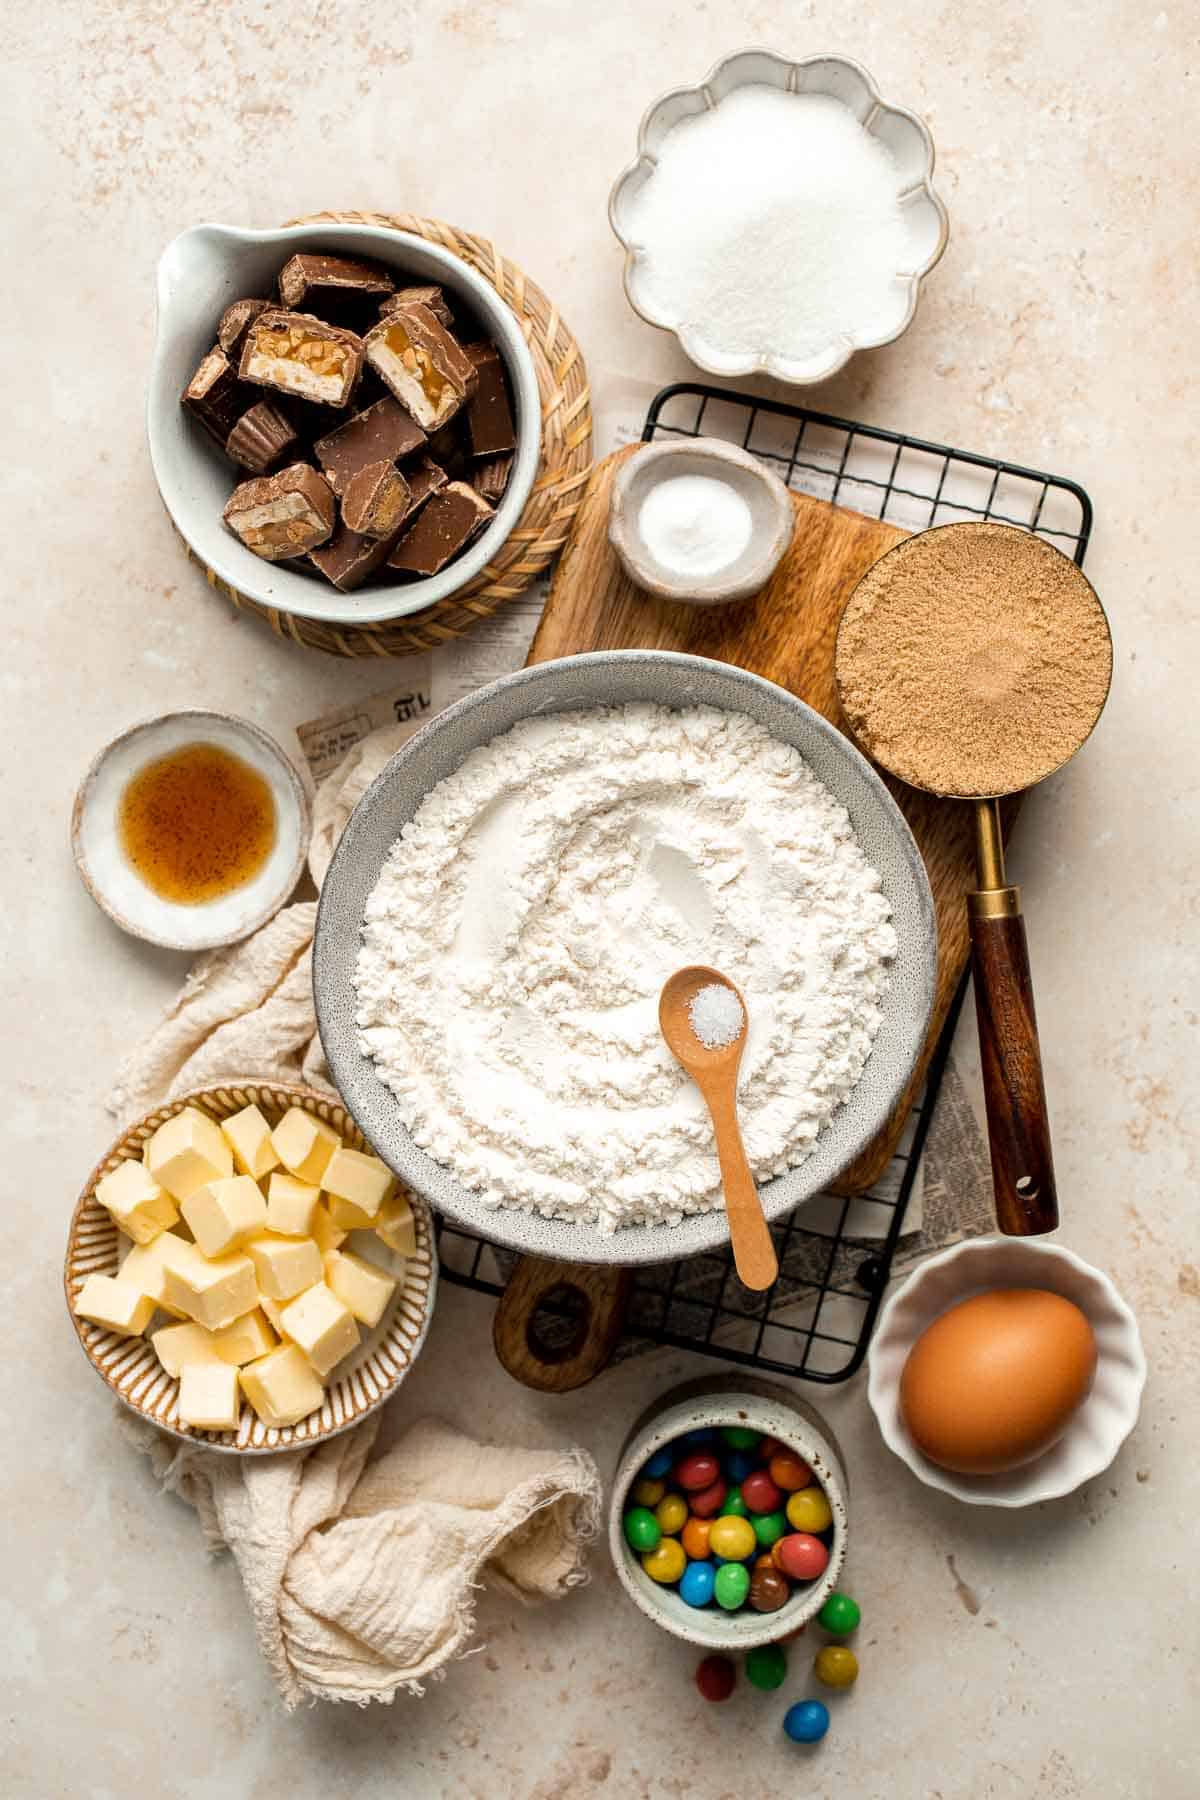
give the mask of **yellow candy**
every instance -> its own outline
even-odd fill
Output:
[[[643,1569],[652,1580],[665,1585],[671,1585],[677,1582],[683,1574],[687,1560],[681,1544],[674,1538],[664,1537],[654,1550],[643,1555],[641,1559]]]
[[[823,1648],[815,1658],[814,1669],[817,1676],[827,1686],[846,1689],[856,1681],[859,1671],[858,1660],[851,1650],[843,1646],[834,1645]]]
[[[654,1509],[663,1498],[666,1490],[664,1481],[651,1478],[642,1478],[633,1484],[632,1497],[637,1504]]]
[[[827,1529],[831,1525],[833,1514],[828,1500],[821,1487],[811,1486],[790,1494],[786,1506],[786,1513],[789,1525],[795,1530],[815,1534]]]
[[[657,1504],[654,1509],[656,1518],[663,1533],[671,1536],[681,1531],[688,1518],[687,1502],[678,1494],[667,1494]]]
[[[728,1561],[740,1561],[747,1557],[755,1550],[757,1541],[755,1531],[749,1520],[736,1515],[724,1515],[713,1521],[709,1536],[709,1545],[711,1553]]]

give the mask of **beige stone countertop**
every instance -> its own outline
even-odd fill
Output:
[[[746,1800],[796,1793],[870,1800],[1189,1800],[1200,1791],[1197,1390],[1200,1361],[1197,756],[1200,664],[1195,544],[1198,308],[1195,7],[979,0],[754,0],[735,8],[701,0],[298,0],[50,0],[5,10],[6,254],[0,263],[6,336],[4,725],[4,1576],[0,1597],[6,1800],[163,1795],[189,1800],[426,1800]],[[602,402],[606,370],[664,383],[690,372],[674,345],[627,309],[604,205],[646,102],[744,42],[853,55],[932,125],[952,238],[909,333],[809,396],[823,409],[1072,475],[1093,494],[1097,524],[1087,566],[1112,615],[1118,664],[1109,712],[1077,763],[1028,804],[1013,862],[1026,892],[1067,1243],[1111,1273],[1138,1311],[1152,1371],[1140,1425],[1108,1474],[1072,1497],[1025,1514],[966,1509],[921,1487],[880,1445],[860,1380],[816,1397],[846,1444],[854,1491],[848,1585],[864,1606],[860,1678],[815,1754],[788,1744],[779,1726],[790,1689],[706,1707],[690,1683],[696,1653],[657,1633],[624,1602],[598,1548],[590,1587],[540,1612],[483,1597],[479,1650],[420,1699],[362,1712],[322,1706],[287,1719],[268,1684],[230,1561],[206,1562],[194,1518],[127,1448],[65,1320],[59,1270],[72,1196],[114,1129],[102,1105],[111,1070],[179,986],[183,961],[120,936],[75,881],[66,843],[72,790],[95,749],[132,719],[190,703],[239,711],[278,733],[380,683],[380,670],[297,651],[230,611],[184,561],[157,498],[142,434],[156,257],[176,232],[204,218],[263,227],[320,207],[411,208],[489,234],[553,295],[583,344]],[[557,1403],[521,1391],[493,1364],[488,1301],[446,1288],[420,1365],[393,1414],[434,1408],[485,1436],[589,1446],[607,1476],[632,1413],[679,1375],[718,1366],[668,1352],[633,1361]]]

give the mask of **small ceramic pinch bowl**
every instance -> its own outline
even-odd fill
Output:
[[[964,1242],[922,1263],[884,1304],[870,1351],[868,1399],[886,1444],[923,1483],[968,1504],[1014,1508],[1062,1497],[1105,1471],[1136,1423],[1147,1370],[1136,1318],[1109,1278],[1065,1247],[1042,1239],[991,1236]],[[1082,1310],[1090,1322],[1097,1345],[1097,1365],[1092,1388],[1059,1441],[1030,1463],[1001,1474],[971,1476],[941,1468],[921,1454],[906,1426],[900,1407],[900,1381],[908,1355],[919,1337],[946,1309],[974,1294],[997,1288],[1041,1288],[1064,1296]]]
[[[837,1584],[847,1551],[849,1485],[841,1450],[830,1428],[815,1409],[777,1384],[739,1374],[688,1381],[662,1395],[636,1421],[623,1445],[611,1487],[608,1520],[610,1550],[619,1580],[633,1603],[652,1622],[677,1637],[712,1650],[742,1650],[778,1640],[815,1617]],[[675,1589],[651,1580],[625,1539],[622,1522],[630,1487],[649,1458],[689,1430],[734,1425],[748,1427],[777,1439],[807,1462],[828,1499],[833,1516],[829,1537],[829,1561],[819,1579],[797,1586],[782,1608],[770,1613],[724,1611],[714,1603],[702,1608],[689,1606]]]
[[[250,721],[201,709],[186,709],[132,726],[110,742],[93,761],[75,796],[71,827],[71,844],[78,872],[91,897],[125,932],[170,949],[196,951],[240,941],[271,918],[289,898],[304,870],[311,832],[311,805],[300,774],[278,744]],[[144,882],[123,853],[119,826],[120,802],[129,782],[145,765],[196,742],[214,745],[243,760],[267,781],[275,802],[276,836],[266,862],[251,880],[218,898],[195,904],[176,903],[159,896]]]
[[[666,443],[641,447],[621,464],[612,487],[609,539],[626,573],[641,590],[660,598],[697,606],[712,606],[747,598],[759,592],[774,573],[792,540],[795,516],[788,490],[778,476],[745,450],[717,439],[700,439],[682,444]],[[682,574],[657,558],[644,537],[640,522],[642,508],[653,491],[666,481],[682,476],[699,476],[724,482],[748,505],[751,519],[750,539],[737,558],[710,574]]]
[[[745,49],[719,61],[699,86],[678,88],[663,95],[646,110],[639,129],[636,159],[619,175],[608,200],[610,224],[625,252],[624,287],[630,306],[646,323],[674,333],[686,354],[698,367],[725,378],[761,372],[789,384],[806,385],[825,380],[842,368],[856,350],[878,347],[896,340],[912,322],[922,282],[942,256],[949,236],[946,209],[933,188],[934,146],[928,127],[914,112],[884,101],[868,71],[850,58],[825,54],[793,61],[765,49]],[[897,267],[883,283],[864,322],[833,333],[828,342],[802,357],[767,342],[749,351],[722,346],[715,319],[670,317],[654,291],[649,270],[655,246],[641,239],[637,218],[639,197],[654,178],[657,158],[667,137],[680,123],[717,107],[732,91],[749,86],[766,86],[789,94],[826,96],[842,104],[889,153],[896,168],[896,193],[905,234],[905,247]]]

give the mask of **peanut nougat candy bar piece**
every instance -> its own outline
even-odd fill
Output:
[[[265,311],[273,309],[273,302],[257,298],[243,298],[232,303],[225,310],[219,322],[217,336],[219,346],[231,359],[239,357],[246,333],[252,321]]]
[[[506,490],[514,461],[512,453],[496,456],[480,461],[475,467],[471,483],[483,497],[494,504],[502,498]]]
[[[343,519],[339,520],[330,541],[311,552],[309,559],[315,568],[341,592],[352,592],[382,567],[394,546],[400,530],[394,530],[390,536],[377,538],[353,531]]]
[[[332,491],[323,476],[306,464],[297,463],[278,473],[241,483],[234,491],[222,514],[229,529],[255,554],[271,562],[304,555],[328,540],[336,522],[336,503]]]
[[[243,345],[240,369],[241,380],[272,388],[325,406],[338,407],[348,404],[362,370],[363,342],[355,333],[326,323],[308,314],[275,309],[262,313],[250,323]]]
[[[427,433],[436,430],[447,422],[475,389],[478,379],[476,369],[461,347],[429,309],[416,303],[398,308],[367,333],[363,341],[366,360]]]
[[[399,309],[418,303],[428,309],[448,330],[453,331],[454,324],[453,317],[441,287],[435,284],[408,286],[381,301],[378,315],[383,319],[391,316]]]
[[[301,254],[291,257],[279,274],[279,292],[284,305],[289,308],[299,307],[316,290],[342,289],[369,295],[390,295],[396,286],[390,274],[380,266],[365,261],[323,254]]]
[[[468,483],[452,482],[429,499],[411,527],[404,531],[388,561],[389,569],[413,576],[433,576],[459,554],[493,514],[493,509]]]
[[[265,401],[260,401],[248,409],[236,423],[224,447],[232,460],[255,473],[265,474],[298,455],[300,450],[300,438],[292,422],[276,407]]]
[[[407,409],[389,394],[353,417],[334,431],[317,440],[313,447],[317,459],[335,494],[341,497],[355,474],[365,466],[380,461],[394,462],[426,446],[426,437]]]
[[[467,421],[473,455],[477,458],[493,457],[516,449],[516,433],[508,395],[507,378],[503,360],[497,347],[489,341],[468,346],[466,353],[477,371],[478,385],[467,404]]]
[[[224,450],[229,435],[239,419],[258,396],[243,386],[223,350],[217,345],[205,355],[181,396],[181,403]]]
[[[347,486],[342,497],[341,513],[344,523],[353,532],[373,538],[394,537],[410,510],[411,494],[407,480],[392,462],[378,461],[359,470]]]

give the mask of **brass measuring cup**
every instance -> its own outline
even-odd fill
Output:
[[[1108,619],[1095,591],[1074,562],[1021,528],[974,521],[932,528],[900,542],[875,563],[855,588],[839,622],[834,671],[844,718],[872,760],[907,784],[944,797],[970,800],[974,806],[977,888],[967,896],[976,1006],[997,1219],[1001,1232],[1019,1237],[1054,1231],[1059,1220],[1050,1131],[1020,889],[1007,881],[999,800],[1036,784],[1063,766],[1085,742],[1102,712],[1111,683],[1112,645]],[[870,718],[856,718],[845,697],[847,620],[865,630],[866,597],[877,591],[892,559],[903,559],[909,570],[938,583],[940,550],[930,542],[952,532],[969,551],[972,535],[1000,533],[1022,541],[1012,552],[1029,559],[1031,542],[1065,563],[1107,652],[1107,673],[1086,699],[1090,715],[1069,741],[1060,736],[1051,761],[1024,770],[1016,787],[1007,772],[978,758],[970,785],[948,794],[938,784],[929,752],[924,760],[914,743],[892,746],[899,767],[870,740]],[[960,699],[970,703],[965,670],[958,671],[963,684],[957,691],[942,669],[930,671],[927,692],[947,717]],[[949,586],[937,598],[952,609],[954,594]]]

